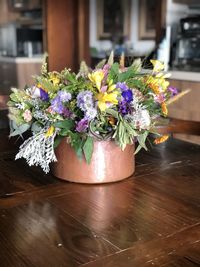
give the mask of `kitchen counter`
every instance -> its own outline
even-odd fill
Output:
[[[42,63],[43,59],[42,55],[40,58],[40,56],[36,57],[12,57],[0,56],[0,62],[7,63]]]
[[[170,70],[167,72],[171,73],[170,79],[185,81],[200,82],[200,72],[196,72],[180,71],[174,70]]]

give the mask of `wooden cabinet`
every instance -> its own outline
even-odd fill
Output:
[[[171,80],[170,82],[171,86],[173,86],[177,88],[182,91],[188,89],[192,90],[187,94],[180,99],[169,106],[169,116],[175,118],[189,120],[196,121],[200,121],[200,82],[185,81],[177,80]],[[181,139],[184,140],[200,144],[200,137],[195,136],[181,135],[177,134],[176,137]]]
[[[15,12],[9,8],[9,5],[7,0],[0,0],[0,25],[1,25],[15,21],[20,17],[20,13],[19,12]]]

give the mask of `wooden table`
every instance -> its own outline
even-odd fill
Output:
[[[157,146],[149,152],[141,152],[136,158],[137,163],[135,176],[118,183],[103,185],[82,185],[63,182],[55,178],[50,174],[44,175],[39,168],[29,168],[23,160],[14,161],[15,146],[5,139],[5,134],[1,133],[0,140],[0,236],[0,267],[64,267],[83,266],[91,267],[110,266],[114,267],[175,266],[181,266],[185,267],[200,266],[200,146],[170,139],[167,143]]]

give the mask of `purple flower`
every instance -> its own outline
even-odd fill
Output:
[[[59,113],[57,114],[62,114],[64,110],[64,107],[61,100],[59,96],[56,96],[51,102],[51,107],[53,111]]]
[[[129,103],[124,100],[123,100],[119,102],[119,111],[123,116],[131,112],[131,108],[129,104]]]
[[[127,85],[123,82],[119,82],[116,84],[116,88],[120,88],[122,92],[128,90],[129,89]]]
[[[64,91],[59,91],[58,93],[58,97],[59,96],[61,101],[64,102],[69,102],[67,101],[71,100],[71,96],[72,98],[71,93]]]
[[[50,100],[49,99],[49,97],[48,93],[41,88],[39,88],[40,92],[40,96],[41,100],[46,101]]]
[[[168,87],[168,90],[171,94],[171,96],[174,96],[178,94],[178,92],[177,88],[173,87],[169,86],[171,87]]]
[[[62,112],[64,117],[67,118],[71,118],[72,114],[73,114],[69,109],[64,107]]]
[[[88,109],[85,113],[85,116],[89,121],[95,118],[97,114],[97,112],[96,108],[90,108],[92,109]]]
[[[84,91],[80,92],[77,96],[77,105],[82,111],[86,111],[88,107],[89,108],[93,107],[93,95],[91,91]]]
[[[133,95],[132,90],[129,89],[125,91],[122,91],[122,97],[125,99],[123,100],[127,100],[125,101],[130,103],[133,99]]]
[[[85,118],[81,119],[77,124],[76,127],[76,131],[82,133],[80,132],[85,132],[87,130],[88,126],[88,120]]]

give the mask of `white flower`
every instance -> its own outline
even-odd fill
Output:
[[[40,98],[40,89],[38,87],[34,86],[33,85],[31,92],[32,99],[33,98]]]

